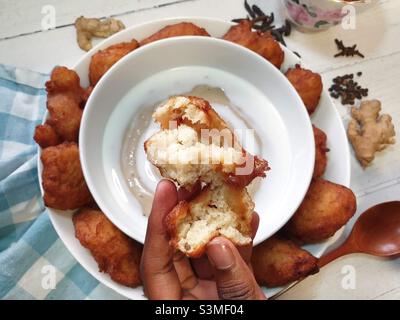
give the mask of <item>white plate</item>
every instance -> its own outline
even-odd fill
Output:
[[[340,117],[329,97],[328,93],[324,91],[321,99],[320,106],[312,118],[313,123],[326,132],[328,136],[328,146],[330,149],[328,165],[325,178],[329,180],[349,187],[350,179],[350,171],[349,148],[345,131]],[[167,25],[183,21],[190,21],[206,29],[213,37],[221,37],[232,24],[225,21],[200,18],[175,18],[156,21],[129,28],[107,39],[94,48],[89,52],[76,64],[74,68],[80,77],[82,86],[88,86],[88,68],[91,56],[100,49],[107,47],[110,45],[135,38],[140,40]],[[88,251],[80,245],[79,241],[75,238],[73,225],[71,219],[71,215],[64,212],[60,212],[49,208],[48,211],[52,222],[57,232],[69,250],[82,266],[96,278],[104,284],[130,299],[143,299],[143,293],[141,288],[132,289],[117,284],[110,279],[108,275],[99,272],[96,263]],[[313,255],[319,257],[334,241],[338,235],[322,243],[306,247]],[[299,58],[284,47],[285,53],[285,60],[281,69],[284,71],[288,68],[300,62]],[[282,290],[284,288],[277,288],[273,289],[266,289],[266,294],[270,296]],[[42,167],[39,159],[39,179],[41,183],[41,175]]]

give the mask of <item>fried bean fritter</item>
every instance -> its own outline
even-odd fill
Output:
[[[56,146],[52,146],[44,149],[41,155],[41,159],[43,166],[42,179],[42,183],[44,191],[44,201],[46,206],[56,209],[65,210],[69,210],[76,209],[91,202],[92,198],[83,176],[79,156],[79,150],[77,144],[73,142],[66,142]]]
[[[284,230],[287,235],[301,243],[313,243],[324,240],[334,235],[340,228],[346,224],[356,211],[356,200],[355,196],[351,190],[343,186],[321,179],[313,180],[307,193],[302,203],[297,211],[285,226]]]
[[[275,287],[290,284],[291,282],[299,280],[309,275],[317,273],[319,270],[317,263],[317,259],[308,252],[302,249],[293,242],[276,235],[253,248],[252,263],[254,274],[257,281],[260,285],[265,285],[268,287]]]
[[[326,153],[330,150],[327,147],[327,138],[326,134],[322,130],[318,128],[313,125],[313,129],[315,142],[316,151],[315,152],[315,165],[314,169],[313,178],[318,178],[324,175],[326,169],[327,163],[327,157]]]
[[[131,42],[125,42],[116,44],[99,51],[92,56],[91,61],[89,67],[89,77],[91,86],[95,86],[102,76],[118,61],[123,57],[134,50],[139,47],[138,42],[134,39],[132,39]]]
[[[99,210],[91,208],[83,208],[73,215],[73,222],[75,229],[75,235],[82,245],[90,251],[98,264],[100,271],[108,273],[113,280],[123,285],[131,287],[136,287],[141,284],[139,268],[142,250],[142,245],[127,236],[108,220],[106,216]]]
[[[229,41],[236,43],[245,47],[261,55],[275,66],[278,68],[280,68],[284,60],[284,52],[277,41],[272,37],[270,33],[264,33],[252,31],[252,22],[245,20],[239,23],[238,25],[232,26],[224,36],[223,39]]]
[[[193,199],[189,201],[180,201],[164,219],[164,223],[170,237],[170,244],[178,250],[184,253],[189,257],[196,258],[202,257],[206,250],[207,243],[217,236],[222,236],[228,239],[237,246],[242,246],[250,244],[252,231],[251,224],[254,207],[253,201],[245,188],[238,188],[224,183],[223,185],[215,188],[206,187]]]
[[[210,36],[208,32],[203,28],[201,28],[196,25],[192,23],[186,22],[183,22],[175,24],[166,26],[152,35],[140,41],[140,46],[142,46],[158,40],[172,37],[185,36]]]
[[[80,104],[82,100],[82,96],[84,89],[80,85],[80,79],[77,73],[73,70],[60,66],[58,66],[53,69],[50,80],[46,82],[46,89],[49,94],[57,94],[62,93],[71,94],[77,103]]]
[[[292,84],[300,96],[307,110],[310,115],[315,111],[319,103],[322,92],[323,86],[322,80],[320,75],[309,70],[304,69],[299,66],[301,65],[296,65],[295,67],[288,70],[285,75]]]
[[[56,131],[62,138],[63,141],[78,142],[80,124],[82,116],[82,110],[76,102],[73,96],[66,94],[57,94],[48,96],[47,105],[50,115],[48,122]]]
[[[39,125],[35,128],[34,137],[33,137],[37,144],[42,148],[46,148],[48,147],[57,145],[61,143],[61,139],[57,133],[52,126],[47,123],[43,124],[45,125]]]
[[[57,133],[61,137],[62,141],[68,141],[77,142],[79,133],[80,123],[82,115],[82,109],[84,89],[80,85],[80,80],[75,71],[67,69],[66,67],[55,67],[51,75],[51,79],[46,84],[46,88],[48,93],[47,98],[47,107],[50,114],[50,117],[47,122]]]
[[[84,92],[82,97],[83,101],[83,105],[83,107],[82,105],[83,109],[86,104],[94,88],[93,86],[88,86],[90,87],[86,88]]]

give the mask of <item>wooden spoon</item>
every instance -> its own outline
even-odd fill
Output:
[[[349,237],[341,246],[325,255],[320,258],[318,264],[320,268],[332,261],[342,256],[353,253],[364,253],[377,256],[388,257],[395,256],[400,254],[400,201],[394,201],[376,205],[363,213],[357,220]]]

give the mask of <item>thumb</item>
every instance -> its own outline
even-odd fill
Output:
[[[229,300],[246,300],[265,299],[265,296],[258,285],[250,268],[246,262],[242,258],[235,246],[228,240],[222,237],[216,237],[207,246],[207,255],[213,267],[214,271],[217,288],[220,299]]]

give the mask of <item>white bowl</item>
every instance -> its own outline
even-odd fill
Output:
[[[173,95],[189,91],[195,86],[204,84],[222,88],[242,115],[247,124],[231,121],[237,129],[254,129],[261,141],[254,146],[243,144],[249,151],[258,153],[270,162],[271,169],[266,179],[260,180],[254,199],[260,218],[260,224],[254,243],[258,244],[272,235],[288,221],[300,204],[308,188],[314,167],[315,147],[310,119],[299,96],[284,75],[270,63],[257,54],[238,45],[218,39],[205,37],[180,37],[156,42],[132,52],[113,66],[95,87],[85,108],[80,131],[80,153],[82,166],[86,181],[98,205],[113,223],[129,236],[140,242],[144,243],[147,219],[137,198],[131,193],[122,172],[121,163],[122,143],[127,130],[145,109],[154,107],[156,103]],[[160,128],[151,125],[139,142],[136,170],[140,173],[151,172],[151,166],[146,159],[142,142]],[[141,176],[150,191],[154,191],[158,179],[146,174]],[[225,107],[220,107],[220,111],[227,111]]]

